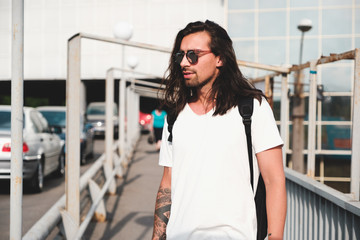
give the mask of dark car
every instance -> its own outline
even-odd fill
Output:
[[[65,153],[65,143],[66,121],[66,107],[62,106],[42,106],[37,108],[43,115],[49,123],[50,127],[55,129],[63,142],[64,148],[63,148]],[[85,164],[88,157],[93,155],[93,151],[94,133],[93,128],[91,124],[86,124],[81,120],[80,128],[81,126],[80,138],[81,164]]]

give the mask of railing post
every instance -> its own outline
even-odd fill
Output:
[[[281,104],[280,115],[281,113],[280,120],[281,121],[280,128],[280,133],[282,138],[284,142],[283,153],[283,161],[284,167],[286,164],[286,152],[288,148],[289,144],[288,129],[288,124],[287,126],[288,121],[289,111],[288,88],[288,74],[283,73],[282,75],[281,94]]]
[[[315,150],[316,146],[315,142],[316,134],[316,116],[317,94],[317,59],[310,62],[310,82],[309,105],[309,113],[308,136],[308,152],[307,171],[307,175],[310,177],[314,178],[315,176]]]
[[[360,147],[359,149],[360,143],[360,133],[359,135],[360,129],[360,50],[358,47],[355,51],[355,56],[354,60],[355,64],[354,69],[354,84],[353,103],[353,107],[352,130],[352,148],[351,169],[351,193],[353,193],[356,200],[360,200]]]
[[[121,78],[123,79],[120,79],[119,88],[120,92],[119,90],[119,151],[121,157],[123,153],[124,155],[125,145],[125,100],[126,102],[125,94],[126,82],[125,78]]]
[[[132,102],[131,95],[131,88],[129,85],[126,89],[126,113],[127,119],[126,136],[126,149],[130,149],[131,145],[131,141],[132,125],[133,124],[132,121],[133,121],[132,116],[132,111],[131,106]]]
[[[11,179],[10,202],[10,239],[20,240],[22,235],[22,221],[23,177],[23,128],[23,82],[24,76],[23,72],[24,66],[23,56],[24,50],[24,4],[23,0],[12,0],[12,64],[11,68],[12,70],[11,93]]]
[[[69,222],[71,222],[64,226],[68,226],[68,229],[65,228],[68,237],[78,229],[80,222],[80,143],[80,85],[81,81],[80,77],[81,69],[80,71],[81,63],[81,36],[78,34],[69,39],[68,44],[68,57],[66,89],[66,103],[67,107],[66,118],[66,161],[65,182],[66,208],[62,215],[64,220]]]
[[[106,79],[105,102],[106,107],[105,110],[105,128],[106,126],[105,135],[105,154],[106,158],[105,163],[105,174],[107,178],[111,172],[113,168],[113,149],[114,127],[113,115],[114,103],[114,83],[113,68],[107,71]],[[109,188],[109,194],[115,194],[116,190],[116,184],[114,180]]]

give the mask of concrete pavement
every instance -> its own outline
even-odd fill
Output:
[[[163,168],[158,165],[158,153],[155,149],[155,145],[151,145],[147,143],[147,139],[148,135],[142,135],[134,154],[133,158],[125,175],[123,180],[117,178],[117,191],[116,195],[106,197],[107,221],[102,223],[91,222],[82,239],[90,240],[107,239],[123,239],[136,240],[151,239],[153,226],[153,218],[156,196],[162,173]]]

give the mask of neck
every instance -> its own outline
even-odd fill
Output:
[[[215,101],[214,100],[211,96],[211,92],[212,88],[211,87],[205,88],[207,87],[203,87],[196,90],[197,92],[197,98],[190,104],[193,106],[195,105],[199,113],[206,113],[212,109],[215,105]]]

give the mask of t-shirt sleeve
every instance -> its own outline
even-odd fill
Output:
[[[167,128],[168,124],[166,118],[165,121],[163,129],[162,139],[159,157],[159,165],[161,166],[172,167],[173,164],[172,159],[172,143],[171,143],[168,141],[169,133]]]
[[[252,119],[252,130],[251,128],[252,136],[252,142],[255,154],[272,148],[281,145],[283,145],[283,141],[280,136],[274,117],[273,112],[270,106],[267,101],[263,97],[261,105],[257,99],[254,99],[254,109]]]

